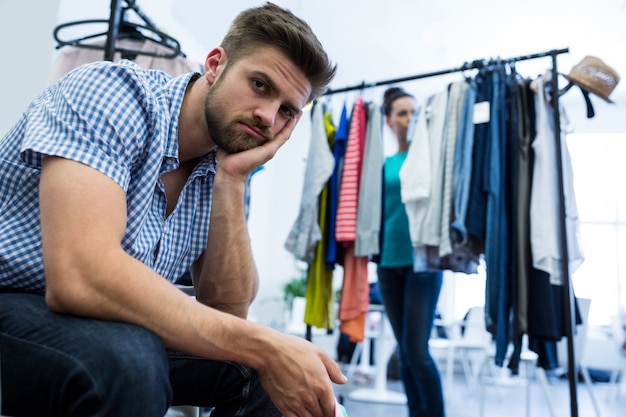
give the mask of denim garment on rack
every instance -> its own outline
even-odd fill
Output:
[[[487,154],[487,145],[490,133],[489,127],[490,121],[474,124],[474,138],[472,151],[471,174],[465,223],[468,233],[480,239],[485,239],[485,227],[487,208],[487,197],[486,178],[487,162],[486,158]],[[486,68],[480,70],[475,79],[477,87],[476,105],[485,102],[490,102],[492,95],[492,87],[491,72]]]
[[[488,159],[486,181],[488,191],[485,248],[485,252],[487,268],[487,286],[486,311],[487,327],[496,337],[496,364],[502,366],[508,345],[509,313],[509,299],[508,271],[509,261],[508,220],[505,195],[506,179],[506,156],[507,152],[506,133],[506,75],[503,65],[492,72],[492,97],[490,111],[491,116],[489,140],[487,144]]]
[[[475,79],[471,79],[465,94],[457,136],[453,165],[453,189],[454,219],[451,225],[451,239],[453,247],[457,247],[463,245],[467,240],[467,231],[465,223],[470,187],[470,181],[472,169],[472,151],[474,140],[474,134],[473,111],[476,101],[477,91],[477,84]]]

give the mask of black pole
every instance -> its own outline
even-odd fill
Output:
[[[571,417],[578,417],[577,387],[576,380],[578,371],[575,359],[574,341],[575,309],[574,295],[571,287],[571,283],[569,271],[569,257],[567,243],[566,216],[563,173],[561,134],[559,105],[557,59],[557,54],[552,54],[552,88],[551,88],[555,127],[554,129],[556,148],[556,160],[558,176],[559,207],[560,213],[560,237],[561,243],[563,287],[564,315],[564,322],[567,338],[568,366],[568,379],[569,385]]]
[[[108,28],[107,37],[105,45],[105,49],[104,60],[111,61],[113,60],[115,49],[115,44],[118,36],[121,17],[121,7],[120,0],[111,0],[110,9],[111,9]]]

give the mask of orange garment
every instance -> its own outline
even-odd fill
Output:
[[[355,103],[351,117],[338,199],[338,206],[336,216],[336,242],[343,242],[344,249],[343,262],[344,274],[343,285],[339,313],[340,326],[342,333],[346,334],[352,342],[359,342],[364,340],[365,326],[365,316],[369,307],[369,286],[367,266],[369,261],[368,257],[355,257],[354,252],[354,244],[356,237],[358,200],[367,119],[365,105],[362,97],[358,97]]]
[[[349,336],[350,341],[355,342],[360,342],[364,340],[365,326],[365,316],[369,308],[369,291],[368,268],[369,258],[364,256],[360,257],[354,256],[354,242],[346,244],[344,260],[344,277],[339,310],[339,316],[341,332]]]

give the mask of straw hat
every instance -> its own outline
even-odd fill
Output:
[[[586,56],[583,60],[573,67],[568,75],[563,74],[570,82],[577,85],[581,88],[600,97],[610,103],[614,103],[608,98],[620,80],[618,73],[612,68],[596,57],[590,56]]]

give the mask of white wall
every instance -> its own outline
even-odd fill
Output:
[[[623,51],[626,38],[626,11],[624,0],[529,0],[524,2],[505,0],[441,0],[437,1],[395,0],[380,1],[372,0],[276,0],[277,4],[288,7],[309,22],[339,68],[334,88],[457,67],[465,62],[480,58],[509,57],[569,47],[570,53],[558,57],[558,66],[565,73],[586,55],[596,55],[626,76],[626,55]],[[109,2],[105,0],[12,1],[0,0],[0,34],[5,41],[3,63],[0,67],[0,131],[5,132],[19,116],[26,105],[44,85],[55,53],[52,32],[54,25],[77,19],[108,18]],[[266,167],[253,178],[250,225],[253,247],[261,276],[260,298],[280,295],[282,284],[296,273],[292,256],[283,249],[284,240],[297,214],[309,140],[307,121],[304,117],[290,141]],[[164,31],[177,38],[189,57],[202,61],[206,52],[218,44],[231,21],[239,11],[264,1],[236,0],[218,3],[193,0],[139,0],[138,4]],[[562,101],[577,132],[626,132],[626,82],[621,82],[611,96],[617,104],[610,105],[593,96],[597,116],[593,119],[586,119],[581,95],[572,89]],[[456,74],[404,83],[406,88],[420,98],[443,88],[446,83],[462,75]],[[517,63],[517,69],[524,75],[533,76],[541,73],[551,65],[550,58]],[[364,91],[366,98],[379,101],[383,87]],[[352,101],[353,94],[332,96],[331,102],[335,108],[344,100]]]
[[[0,69],[0,134],[4,134],[14,124],[30,101],[42,90],[46,83],[47,75],[50,68],[54,45],[52,33],[57,21],[56,17],[59,0],[21,1],[0,0],[0,37],[3,41],[2,55]]]

